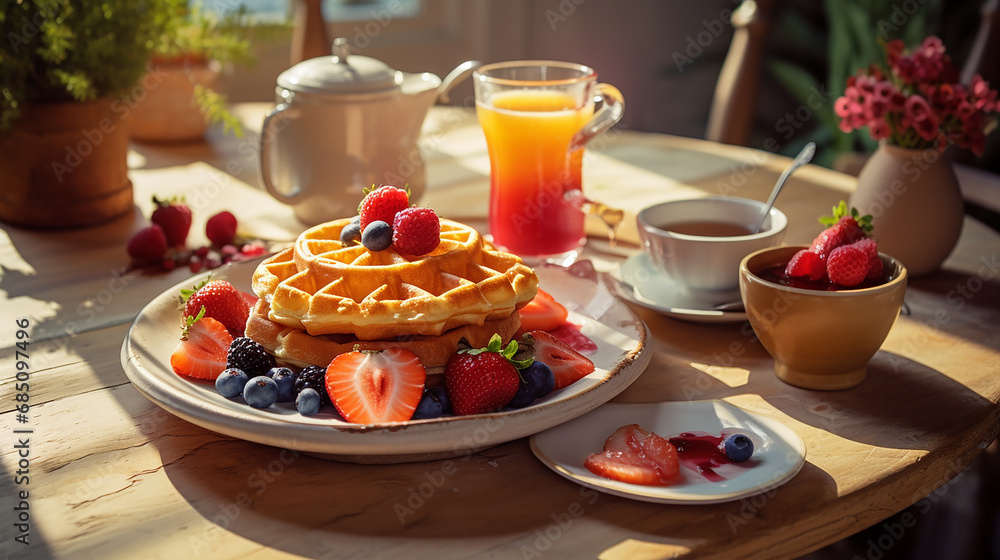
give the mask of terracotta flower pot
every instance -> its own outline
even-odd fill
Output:
[[[142,99],[137,99],[129,117],[132,139],[148,141],[178,142],[200,140],[208,129],[205,117],[195,98],[194,91],[196,85],[214,89],[220,73],[218,62],[185,58],[153,61],[148,74],[142,79],[143,89]]]
[[[919,276],[935,271],[951,252],[958,241],[964,218],[964,206],[959,184],[950,159],[933,149],[923,150],[903,148],[883,142],[866,163],[859,174],[857,190],[850,196],[850,205],[856,207],[863,214],[872,214],[874,227],[873,236],[877,239],[880,251],[890,255],[902,262],[912,276]]]
[[[0,175],[3,187],[0,191],[0,221],[28,227],[53,229],[84,227],[102,223],[130,212],[133,207],[132,185],[127,175],[128,130],[123,120],[124,114],[110,97],[93,101],[25,104],[12,130],[0,132]]]

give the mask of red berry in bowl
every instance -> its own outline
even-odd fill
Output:
[[[785,270],[785,274],[792,277],[807,277],[813,281],[819,281],[826,273],[826,265],[819,254],[806,249],[803,249],[794,255],[790,260]]]
[[[868,273],[870,258],[868,254],[861,248],[852,244],[839,247],[833,250],[827,259],[827,273],[832,283],[845,287],[855,286],[863,282]]]
[[[410,207],[397,213],[393,222],[393,246],[398,253],[419,256],[429,253],[435,249],[440,243],[440,221],[433,209],[420,207]]]

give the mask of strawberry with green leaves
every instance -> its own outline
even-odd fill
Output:
[[[820,222],[828,227],[816,237],[809,248],[797,252],[790,260],[785,269],[785,274],[790,277],[803,278],[816,281],[826,278],[833,284],[843,287],[851,287],[859,285],[867,279],[875,279],[881,275],[883,265],[877,249],[877,242],[869,236],[872,229],[872,215],[861,216],[855,207],[848,211],[846,201],[841,201],[839,205],[833,208],[833,215],[820,218]]]
[[[181,289],[181,300],[184,305],[183,316],[188,317],[197,316],[203,308],[204,315],[220,322],[233,334],[242,335],[245,330],[250,310],[249,299],[229,282],[224,280],[211,280],[207,278],[202,282],[196,285],[191,289]]]
[[[153,223],[159,225],[164,231],[168,245],[172,247],[184,247],[192,222],[192,213],[189,207],[184,203],[183,198],[159,199],[153,195],[153,201],[155,208],[150,218]]]
[[[518,351],[518,343],[512,340],[505,348],[500,334],[495,334],[485,348],[471,349],[461,349],[451,356],[445,366],[445,387],[455,415],[479,414],[498,410],[510,403],[518,391],[520,382],[519,368],[528,367],[533,360],[516,360],[515,355]]]

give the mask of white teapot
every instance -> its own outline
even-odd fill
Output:
[[[263,184],[269,193],[279,201],[293,206],[296,216],[308,225],[355,215],[365,188],[384,184],[410,188],[412,202],[420,197],[426,186],[425,165],[417,143],[423,121],[431,106],[455,84],[479,66],[479,62],[467,61],[456,68],[443,80],[431,73],[407,73],[394,70],[381,61],[360,55],[349,55],[347,39],[337,39],[333,45],[333,55],[307,59],[282,73],[277,79],[277,104],[264,119],[260,144],[260,164]]]

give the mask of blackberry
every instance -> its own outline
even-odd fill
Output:
[[[264,347],[247,337],[238,337],[233,340],[227,353],[227,368],[236,368],[242,370],[251,379],[258,376],[264,376],[275,364],[275,359]]]
[[[295,381],[295,393],[298,394],[306,388],[312,388],[318,392],[321,400],[321,404],[331,404],[326,388],[325,378],[326,368],[319,366],[308,366],[300,371]]]

